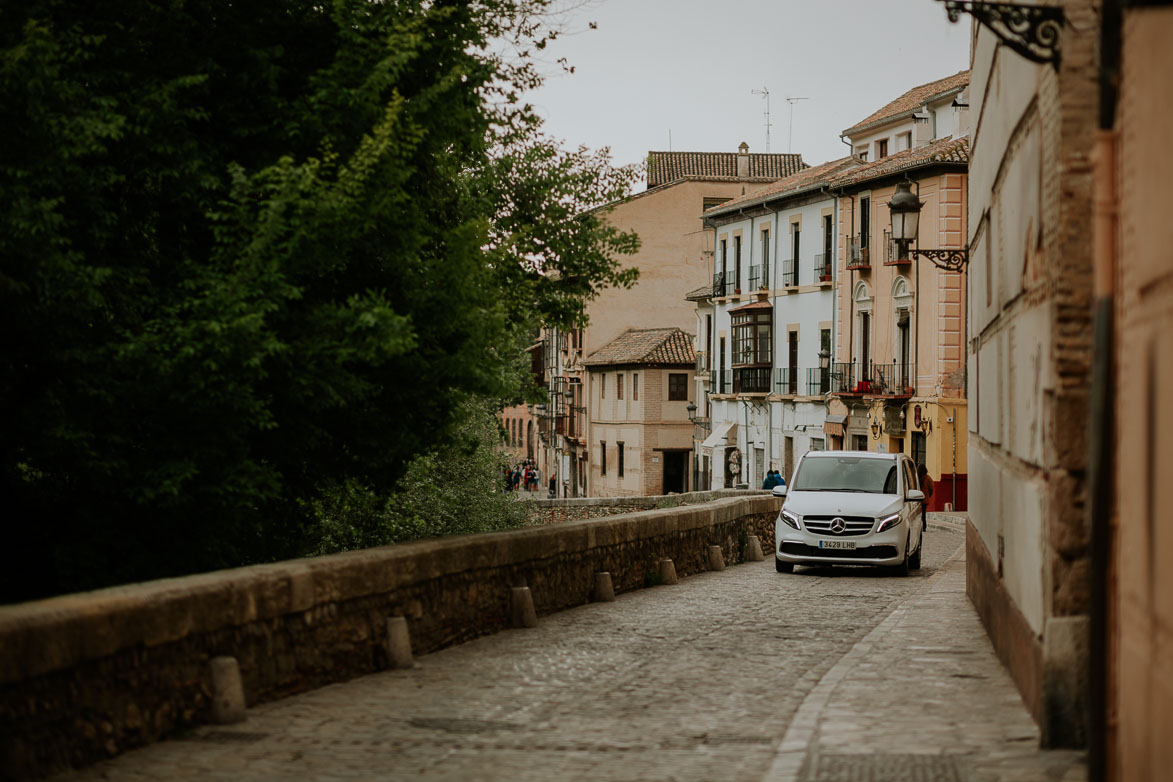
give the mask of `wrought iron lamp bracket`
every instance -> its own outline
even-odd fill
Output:
[[[961,271],[968,261],[968,251],[964,249],[939,249],[921,250],[909,250],[910,256],[927,258],[938,268],[946,271],[955,272]]]
[[[973,0],[939,0],[945,3],[945,8],[951,22],[958,22],[961,12],[967,12],[992,31],[1007,45],[1023,56],[1035,62],[1050,64],[1058,71],[1061,53],[1060,30],[1065,21],[1062,8],[1054,6],[1042,6],[1000,2],[980,2]]]

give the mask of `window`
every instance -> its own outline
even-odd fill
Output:
[[[764,228],[761,232],[761,271],[762,275],[760,284],[762,288],[769,288],[769,257],[770,259],[769,245],[770,233],[769,228]]]
[[[870,198],[864,197],[860,199],[860,247],[870,247],[869,235],[870,233]]]
[[[668,397],[670,401],[686,401],[688,397],[687,392],[687,373],[669,373],[668,378]]]
[[[740,292],[741,278],[741,236],[739,235],[734,237],[735,274],[734,283],[734,288],[736,292]]]
[[[800,239],[800,230],[798,222],[791,225],[792,231],[792,257],[793,261],[792,272],[792,283],[797,285],[799,280]]]
[[[702,204],[702,210],[706,210],[722,204],[732,199],[728,197],[703,197]]]
[[[621,373],[617,373],[616,378],[616,398],[621,401],[624,397],[624,375]]]
[[[606,456],[607,452],[606,445],[606,441],[600,441],[600,476],[606,476],[607,472],[607,461]]]
[[[877,141],[877,160],[884,158],[888,156],[888,142],[886,138],[881,140]]]
[[[823,218],[823,251],[829,266],[833,245],[833,219],[831,215],[825,215]]]
[[[909,149],[912,147],[912,134],[910,130],[909,132],[901,133],[898,137],[897,142],[897,151],[901,151]]]
[[[810,443],[809,450],[814,451],[821,451],[825,449],[825,440],[822,438],[811,438]]]
[[[772,311],[768,308],[731,313],[731,321],[733,332],[733,365],[771,364]]]
[[[621,479],[624,475],[625,459],[624,442],[617,442],[617,474]]]
[[[727,239],[721,239],[720,244],[720,251],[721,273],[724,279],[728,266],[728,254]]]
[[[639,401],[639,377],[638,373],[633,373],[632,378],[632,401]]]
[[[606,374],[601,372],[600,377],[600,399],[606,399]]]

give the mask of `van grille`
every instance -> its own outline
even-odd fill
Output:
[[[859,536],[869,533],[875,524],[874,517],[852,516],[811,515],[802,517],[803,524],[809,532],[822,535]],[[843,518],[846,524],[845,530],[840,533],[831,532],[831,523],[834,518]]]

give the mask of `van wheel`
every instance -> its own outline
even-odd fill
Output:
[[[777,573],[793,573],[794,569],[794,564],[780,561],[776,557],[775,562]]]

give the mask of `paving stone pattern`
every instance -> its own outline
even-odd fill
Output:
[[[246,723],[228,727],[205,727],[55,780],[553,780],[919,780],[1014,782],[1084,779],[1078,753],[1037,751],[1037,732],[964,596],[963,538],[947,519],[931,526],[922,571],[905,580],[871,569],[800,569],[793,575],[777,574],[768,559],[682,579],[680,583],[620,595],[618,600],[544,616],[536,629],[509,631],[417,658],[416,668],[370,675],[250,709]]]

